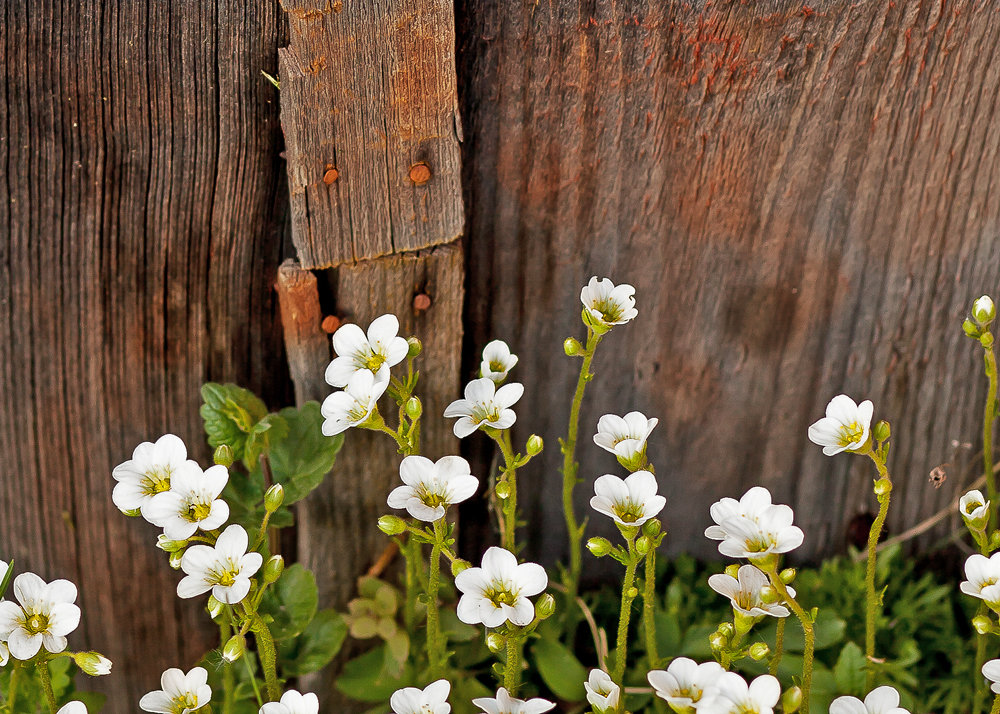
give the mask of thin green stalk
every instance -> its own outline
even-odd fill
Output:
[[[580,410],[586,386],[593,376],[589,371],[597,346],[601,340],[601,336],[597,335],[588,326],[588,336],[580,372],[571,407],[567,436],[561,445],[564,458],[562,471],[563,477],[563,506],[570,547],[570,564],[567,585],[567,602],[573,602],[577,594],[582,566],[582,545],[583,529],[577,522],[573,500],[573,491],[578,482],[577,474],[579,465],[575,458],[575,453],[578,435]]]
[[[993,467],[993,454],[992,441],[997,409],[998,378],[996,358],[991,338],[989,347],[984,347],[985,372],[988,379],[988,389],[984,413],[983,440],[983,468],[989,499],[992,505],[992,509],[997,509],[1000,505]]]
[[[870,450],[868,454],[878,470],[879,478],[876,482],[876,496],[879,503],[879,511],[871,527],[868,540],[865,583],[866,591],[865,654],[866,678],[866,690],[872,690],[875,677],[875,641],[877,625],[877,617],[881,609],[882,601],[880,594],[876,592],[877,545],[887,516],[890,500],[892,485],[885,462],[880,456]]]
[[[405,563],[405,585],[404,622],[408,633],[413,633],[416,625],[416,607],[418,583],[418,573],[420,553],[420,545],[414,538],[412,534],[407,534],[406,542],[401,548]]]
[[[738,650],[747,633],[737,629],[732,640],[730,642],[728,646],[722,650],[720,663],[723,669],[729,670],[733,660],[730,653]]]
[[[983,634],[978,634],[976,646],[974,696],[972,714],[979,714],[983,709],[989,688],[981,675],[982,667],[986,661],[987,653],[987,635]],[[986,604],[981,602],[977,615],[985,614],[987,610]],[[994,702],[994,709],[997,707],[996,702]]]
[[[268,701],[273,702],[278,701],[282,694],[278,681],[276,669],[276,651],[273,638],[267,625],[256,613],[252,613],[253,622],[251,629],[255,636],[260,663],[264,674]]]
[[[443,648],[440,635],[439,615],[437,605],[440,582],[440,560],[443,546],[445,517],[433,523],[435,540],[431,551],[427,595],[428,596],[426,617],[427,627],[427,652],[431,678],[433,679],[444,658]]]
[[[250,664],[249,657],[245,655],[242,659],[244,660],[249,678],[254,692],[258,707],[262,707],[264,703],[258,684],[257,679]]]
[[[651,547],[645,558],[644,586],[643,595],[643,621],[648,662],[651,669],[658,668],[659,660],[656,639],[655,608],[655,549]]]
[[[222,710],[223,714],[232,714],[233,707],[235,703],[235,679],[232,662],[224,661],[222,674],[223,688],[223,701]],[[232,628],[228,620],[219,623],[220,635],[220,640],[223,647],[228,642],[232,635]]]
[[[36,663],[36,670],[45,693],[49,709],[51,714],[56,714],[58,707],[51,681],[51,675],[48,662],[43,660]]]
[[[775,649],[769,665],[769,673],[773,676],[777,676],[778,669],[783,653],[785,626],[786,618],[779,618],[776,627],[776,636]]]
[[[21,676],[21,667],[16,663],[14,663],[11,675],[5,709],[6,709],[13,714],[16,701],[17,691]]]
[[[808,714],[809,706],[815,644],[815,634],[812,619],[791,595],[778,573],[775,565],[771,564],[769,568],[765,571],[772,585],[800,621],[803,628],[805,641],[803,655],[802,684],[801,683],[802,701],[801,714]]]
[[[505,476],[504,480],[509,490],[506,498],[502,499],[502,507],[504,519],[503,547],[512,552],[516,552],[517,498],[516,467],[516,459],[511,442],[509,430],[497,431],[491,429],[490,434],[500,448],[505,461],[504,472]]]
[[[616,662],[611,675],[614,682],[621,687],[626,666],[627,656],[627,637],[632,603],[636,595],[634,587],[634,579],[638,561],[634,549],[634,537],[627,537],[628,545],[628,561],[623,582],[619,620],[616,641]]]
[[[997,695],[994,699],[991,710],[991,714],[1000,714],[1000,695]]]
[[[508,633],[505,637],[505,657],[504,686],[511,696],[515,696],[519,685],[520,656],[520,650],[517,637],[513,633]]]

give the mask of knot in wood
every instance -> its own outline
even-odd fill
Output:
[[[409,173],[409,177],[414,184],[418,185],[422,185],[426,183],[430,180],[432,174],[429,166],[425,163],[421,162],[410,167]]]

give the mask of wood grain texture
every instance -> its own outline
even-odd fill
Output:
[[[1000,71],[1000,2],[737,2],[616,2],[459,0],[457,7],[467,206],[469,374],[485,341],[502,336],[522,358],[514,377],[526,381],[526,397],[517,405],[519,440],[533,430],[547,438],[547,455],[528,466],[521,491],[534,545],[528,555],[552,558],[564,552],[554,436],[564,432],[576,363],[560,355],[562,338],[580,334],[578,290],[594,273],[636,285],[640,317],[607,337],[597,357],[582,421],[580,510],[584,510],[594,477],[619,467],[589,440],[600,414],[638,409],[660,419],[650,450],[667,504],[670,549],[709,555],[715,550],[702,536],[711,502],[760,483],[793,507],[806,535],[803,558],[842,549],[846,519],[873,506],[869,464],[857,457],[824,458],[805,433],[837,392],[875,400],[876,416],[891,420],[895,445],[890,463],[897,480],[889,529],[897,532],[950,502],[960,484],[933,490],[926,481],[931,468],[952,458],[951,440],[976,442],[984,392],[979,347],[963,336],[959,323],[972,300],[1000,283],[1000,136],[996,122]],[[591,533],[608,530],[608,523],[593,521]]]
[[[324,382],[325,370],[331,359],[331,340],[321,327],[323,317],[320,304],[317,277],[310,271],[305,270],[293,259],[287,259],[279,266],[276,288],[280,309],[285,348],[288,356],[289,371],[295,390],[296,405],[312,400],[321,402],[329,391]]]
[[[300,261],[305,268],[325,267],[448,243],[460,236],[464,221],[460,182],[460,126],[457,110],[454,17],[451,0],[283,0],[290,27],[290,46],[281,51],[282,121],[286,141],[294,239]],[[429,181],[418,185],[411,177],[411,168],[424,163],[430,172]]]
[[[415,365],[421,372],[417,393],[422,402],[425,417],[421,422],[421,454],[433,459],[458,452],[458,443],[442,416],[445,406],[458,396],[462,337],[463,250],[455,244],[416,253],[410,253],[342,267],[328,273],[338,315],[365,328],[375,318],[390,311],[400,319],[400,335],[420,337],[424,350]],[[301,563],[316,573],[321,602],[327,607],[343,608],[356,594],[356,581],[376,560],[390,541],[375,527],[378,516],[391,512],[385,502],[389,492],[399,484],[400,457],[388,435],[354,429],[347,431],[346,440],[331,476],[307,499],[300,503],[298,530],[298,550]],[[328,671],[308,683],[328,708],[337,702],[336,711],[363,711],[368,707],[350,708],[333,689],[332,672]],[[391,427],[397,425],[393,402],[384,398],[381,409]],[[418,312],[412,307],[415,295],[424,294],[431,298],[431,308]]]
[[[157,687],[163,668],[190,665],[214,642],[202,601],[180,601],[173,592],[178,578],[154,546],[156,529],[120,515],[111,503],[111,471],[141,441],[172,431],[184,438],[198,458],[207,459],[198,410],[200,385],[207,380],[236,380],[280,404],[290,399],[272,286],[282,247],[283,196],[276,95],[258,71],[274,69],[282,15],[275,2],[38,2],[4,2],[0,15],[0,365],[0,556],[49,579],[63,576],[78,583],[84,620],[69,642],[72,649],[98,648],[114,661],[113,675],[80,683],[110,693],[107,713],[133,712],[140,695]]]

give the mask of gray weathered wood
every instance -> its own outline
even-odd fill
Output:
[[[523,4],[486,0],[458,4],[459,65],[466,133],[469,293],[467,326],[474,349],[495,337],[507,338],[521,358],[515,376],[527,383],[516,430],[552,437],[564,431],[575,362],[561,356],[561,339],[580,333],[578,291],[593,273],[636,285],[640,318],[608,336],[599,354],[582,421],[580,510],[584,510],[594,477],[618,469],[613,459],[588,442],[600,414],[638,409],[661,419],[650,448],[665,495],[671,548],[709,555],[715,550],[702,536],[711,502],[759,483],[772,488],[776,498],[793,506],[806,535],[802,557],[842,549],[846,519],[872,506],[869,463],[849,456],[826,458],[806,438],[806,428],[839,391],[876,401],[877,414],[893,424],[892,468],[898,480],[889,528],[896,532],[950,502],[957,483],[936,491],[926,483],[929,469],[952,458],[951,439],[976,442],[984,390],[978,349],[958,327],[971,299],[1000,287],[1000,159],[996,116],[1000,76],[1000,2],[654,2],[581,3],[567,0]],[[558,450],[550,447],[523,477],[542,484],[522,491],[534,556],[564,552],[558,491]],[[606,528],[605,519],[593,520],[592,533]]]
[[[460,188],[459,124],[456,89],[454,17],[451,0],[378,0],[371,2],[316,0],[283,0],[290,27],[290,46],[280,51],[282,121],[287,147],[287,166],[291,196],[293,237],[301,264],[307,268],[324,267],[452,242],[462,233],[464,217]],[[429,169],[429,181],[419,174]]]

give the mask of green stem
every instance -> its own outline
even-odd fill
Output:
[[[48,705],[51,714],[56,714],[58,707],[51,681],[51,674],[49,669],[49,665],[47,661],[39,661],[35,665]]]
[[[803,655],[802,684],[802,703],[801,714],[808,714],[809,709],[815,642],[814,624],[811,618],[790,594],[786,586],[778,574],[776,565],[771,564],[769,568],[765,571],[772,585],[782,597],[783,600],[798,618],[803,628],[805,641]]]
[[[775,650],[769,665],[769,673],[773,676],[777,676],[778,669],[783,653],[785,626],[786,618],[779,618],[776,627],[776,635]]]
[[[588,327],[587,343],[571,407],[566,440],[562,443],[563,463],[563,488],[562,492],[563,506],[570,547],[570,565],[566,584],[567,590],[567,602],[573,602],[577,594],[582,566],[582,545],[583,529],[578,523],[575,512],[573,500],[573,491],[578,482],[577,474],[579,465],[575,458],[581,406],[586,386],[593,376],[589,371],[597,346],[601,340],[601,336],[597,335]]]
[[[235,678],[232,663],[224,661],[222,674],[223,688],[223,706],[222,710],[223,714],[232,714],[232,710],[235,702]],[[220,640],[223,647],[228,642],[232,635],[232,628],[228,620],[219,623],[220,635]]]
[[[988,685],[981,675],[982,667],[986,660],[987,654],[987,635],[980,633],[977,637],[974,682],[974,698],[972,714],[979,714],[983,709],[989,689]],[[984,614],[987,610],[985,603],[981,603],[977,614]],[[997,705],[995,700],[994,705],[994,710]]]
[[[263,707],[264,702],[258,685],[256,676],[255,675],[248,656],[244,655],[243,659],[245,663],[251,685],[254,692],[258,707]]]
[[[626,666],[627,654],[627,638],[632,602],[635,596],[632,591],[634,590],[634,580],[638,559],[634,550],[634,537],[627,537],[628,545],[628,561],[623,582],[619,620],[616,641],[616,660],[614,669],[611,675],[614,682],[621,686]]]
[[[17,691],[21,675],[21,667],[14,662],[11,674],[6,704],[4,708],[12,714],[15,712],[14,708],[16,704]]]
[[[875,641],[877,626],[877,617],[881,609],[882,598],[876,591],[876,582],[877,548],[880,536],[885,523],[889,507],[892,485],[885,462],[877,453],[869,450],[868,454],[877,468],[879,476],[877,483],[887,484],[880,493],[876,489],[876,496],[879,503],[879,511],[870,529],[868,541],[865,583],[866,591],[865,652],[866,680],[866,691],[871,691],[875,677]]]
[[[733,661],[731,653],[738,651],[747,633],[737,629],[732,640],[730,642],[727,647],[722,650],[720,663],[724,669],[729,670]]]
[[[514,634],[509,632],[505,637],[505,657],[504,686],[512,697],[516,695],[519,684],[520,656],[520,651],[518,639]]]
[[[985,372],[988,379],[988,389],[984,413],[983,440],[983,468],[989,499],[992,505],[991,510],[1000,508],[995,478],[993,470],[993,453],[992,442],[994,423],[996,418],[997,404],[998,378],[996,358],[991,338],[989,347],[984,347]]]
[[[504,481],[507,485],[509,492],[506,498],[501,500],[504,519],[503,547],[516,554],[517,497],[516,469],[517,465],[516,457],[513,451],[509,430],[498,431],[490,429],[489,433],[499,446],[505,461],[504,472],[505,476]]]
[[[655,607],[655,549],[651,547],[645,558],[644,586],[643,595],[643,620],[647,657],[650,670],[658,667],[659,659],[656,640]]]
[[[257,613],[251,613],[253,621],[251,629],[255,636],[259,658],[265,679],[268,701],[273,702],[278,701],[282,694],[278,681],[276,669],[276,651],[273,638],[267,625]]]
[[[991,714],[1000,714],[1000,695],[997,695],[994,699],[991,710]]]
[[[407,632],[411,634],[414,632],[416,623],[416,608],[417,592],[419,584],[418,575],[420,552],[420,543],[416,541],[412,534],[407,534],[406,541],[401,549],[405,562],[405,587],[404,620]]]
[[[443,546],[445,517],[433,523],[435,540],[431,551],[427,594],[428,598],[426,611],[427,633],[427,653],[431,679],[435,678],[438,668],[442,664],[444,656],[440,633],[439,616],[437,605],[440,582],[440,560]]]

